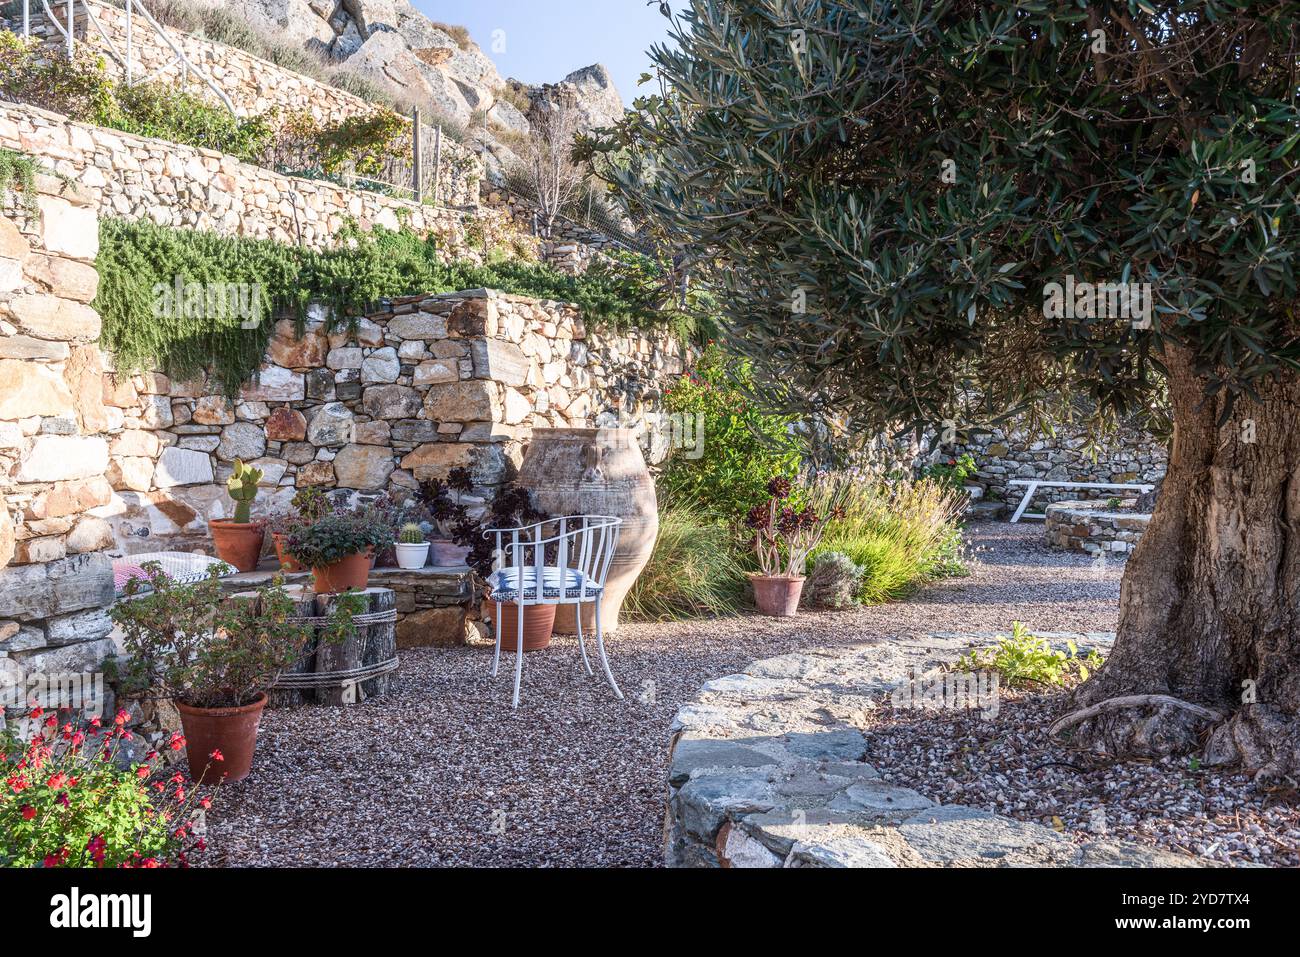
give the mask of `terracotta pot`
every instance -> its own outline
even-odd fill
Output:
[[[545,649],[550,643],[555,621],[557,605],[524,605],[523,609],[524,615],[524,652]],[[500,627],[502,651],[513,652],[517,649],[519,606],[512,602],[502,602],[501,607],[501,622],[493,621],[493,627]],[[496,602],[484,602],[484,618],[494,619],[496,612]]]
[[[235,567],[241,572],[251,572],[257,568],[264,541],[266,525],[265,519],[247,523],[237,523],[227,520],[211,520],[209,526],[217,556],[222,560]]]
[[[176,701],[186,741],[187,757],[193,780],[213,784],[223,779],[227,782],[239,781],[248,776],[254,755],[257,732],[267,697],[263,692],[253,703],[239,707],[223,708],[195,708]],[[214,750],[221,752],[224,760],[215,762],[210,756]]]
[[[534,429],[519,471],[518,484],[531,492],[537,508],[551,516],[599,514],[623,519],[601,603],[602,627],[607,634],[617,628],[623,599],[648,561],[658,534],[658,512],[655,488],[633,430],[608,428],[596,429],[563,428],[557,429]],[[575,604],[559,606],[555,630],[563,635],[576,633]],[[594,602],[582,605],[584,633],[594,635]]]
[[[438,567],[460,566],[466,564],[470,550],[468,546],[457,545],[453,541],[444,539],[436,539],[431,542],[432,565]]]
[[[805,576],[774,576],[750,575],[758,608],[762,614],[775,617],[791,617],[797,614],[798,607],[805,580]]]
[[[373,551],[353,554],[329,565],[312,569],[314,590],[316,594],[333,594],[352,588],[363,590],[367,587],[373,556]]]
[[[285,535],[281,533],[273,533],[272,538],[276,556],[282,570],[289,573],[305,571],[304,567],[285,550]]]

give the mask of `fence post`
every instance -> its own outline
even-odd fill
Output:
[[[66,20],[67,34],[66,38],[67,42],[67,56],[70,64],[74,57],[74,0],[67,0],[67,15]]]
[[[30,38],[30,0],[23,0],[23,35],[25,40]]]
[[[413,109],[412,117],[413,149],[413,185],[414,199],[417,204],[422,203],[423,194],[422,141],[421,110],[418,106]]]
[[[433,200],[435,205],[440,205],[440,177],[442,146],[442,130],[440,125],[435,128],[435,156],[434,167]]]

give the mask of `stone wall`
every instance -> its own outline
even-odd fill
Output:
[[[1007,488],[1010,479],[1040,479],[1061,481],[1156,484],[1164,475],[1167,465],[1167,450],[1159,440],[1140,430],[1128,428],[1099,444],[1095,459],[1087,452],[1085,436],[1080,433],[1061,432],[1051,437],[1032,436],[1023,430],[1013,428],[970,437],[964,442],[950,447],[951,454],[971,453],[979,470],[970,482],[984,488],[985,496],[1018,503],[1024,489]],[[1047,502],[1091,497],[1086,490],[1048,488],[1037,491],[1031,510],[1041,510],[1041,505]],[[1107,498],[1113,493],[1101,491],[1095,494]]]
[[[626,251],[627,247],[607,235],[580,225],[567,219],[557,218],[548,235],[538,241],[541,260],[572,274],[583,273],[600,257],[619,251]],[[486,192],[487,205],[505,212],[520,232],[532,234],[535,227],[536,205],[502,186]]]
[[[276,110],[283,114],[305,110],[323,124],[373,112],[376,105],[339,88],[262,59],[234,47],[165,27],[167,34],[197,68],[209,76],[230,101],[235,113],[242,117],[262,116]],[[217,103],[218,99],[196,72],[183,70],[171,48],[139,17],[132,32],[134,76],[173,85]],[[84,0],[103,29],[103,34],[87,23],[79,1],[76,22],[76,39],[101,55],[109,74],[124,82],[126,72],[116,58],[126,55],[126,12],[100,0]],[[478,206],[482,167],[474,151],[444,136],[440,199],[448,206]],[[39,4],[33,0],[32,33],[55,44],[65,42],[48,22]],[[21,31],[21,10],[7,23],[10,29]],[[61,24],[63,20],[61,3],[54,5]]]
[[[1107,509],[1105,500],[1088,501],[1062,501],[1048,506],[1045,513],[1044,533],[1047,543],[1060,548],[1083,552],[1094,556],[1104,553],[1123,555],[1131,553],[1152,518],[1151,514]]]
[[[0,147],[29,154],[80,185],[101,216],[151,220],[157,224],[325,248],[331,246],[343,225],[351,220],[364,229],[380,226],[396,230],[404,225],[417,232],[436,236],[447,258],[480,261],[485,252],[475,236],[484,234],[484,219],[503,220],[501,212],[483,208],[472,213],[431,206],[320,181],[284,176],[215,151],[195,148],[69,121],[66,117],[29,106],[0,104]]]
[[[99,244],[93,198],[75,186],[44,176],[38,178],[37,210],[30,213],[21,197],[6,196],[0,223],[0,502],[0,676],[96,671],[113,649],[106,609],[113,596],[111,564],[102,552],[115,543],[108,523],[91,511],[110,502],[113,492],[104,475],[109,464],[108,419],[102,401],[102,373],[97,345],[101,321],[91,305],[99,281],[93,264]]]
[[[384,310],[359,321],[354,334],[343,324],[330,333],[319,319],[298,339],[289,320],[278,325],[260,375],[232,402],[197,383],[176,383],[159,374],[107,374],[104,397],[111,418],[108,475],[114,490],[111,502],[95,510],[112,525],[123,550],[134,552],[181,547],[210,547],[206,523],[232,511],[223,485],[237,457],[263,468],[266,494],[256,506],[261,513],[285,507],[295,488],[311,485],[352,490],[360,495],[413,489],[422,478],[444,475],[455,466],[471,467],[479,496],[485,500],[522,460],[522,444],[534,428],[633,423],[658,409],[662,386],[683,370],[682,348],[667,336],[606,335],[587,329],[575,306],[478,290],[392,300]]]

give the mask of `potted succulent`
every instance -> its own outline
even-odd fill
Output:
[[[342,597],[320,632],[297,618],[296,605],[279,578],[248,596],[224,598],[217,566],[206,579],[194,584],[176,585],[154,561],[143,564],[146,580],[133,579],[126,586],[126,598],[109,611],[120,631],[128,662],[121,670],[121,686],[126,693],[171,699],[180,713],[191,774],[196,781],[239,781],[250,772],[260,718],[270,689],[281,674],[307,654],[313,633],[328,643],[340,642],[353,632],[353,617],[365,606],[359,595]]]
[[[286,540],[286,552],[304,567],[312,569],[314,588],[317,594],[337,593],[351,588],[364,589],[367,585],[372,557],[379,551],[393,544],[393,530],[387,523],[364,512],[331,512],[313,524],[290,532]]]
[[[325,493],[318,486],[309,486],[297,491],[291,501],[293,511],[273,516],[270,522],[271,535],[276,556],[282,570],[286,572],[306,571],[287,551],[287,538],[291,532],[313,524],[322,518],[333,509]]]
[[[778,617],[787,617],[796,615],[805,579],[806,558],[820,543],[827,524],[838,511],[834,506],[820,517],[810,506],[796,506],[790,499],[795,486],[789,479],[778,477],[768,483],[769,501],[750,510],[747,523],[754,533],[754,546],[761,572],[749,574],[758,608],[762,614]]]
[[[395,547],[398,566],[403,569],[418,569],[423,568],[429,555],[429,543],[420,524],[413,522],[408,522],[402,526]]]
[[[217,556],[242,572],[249,572],[256,569],[261,553],[267,524],[265,520],[252,521],[251,506],[257,494],[264,472],[237,459],[232,473],[227,482],[228,493],[236,505],[232,520],[212,519],[209,524]]]
[[[472,491],[472,477],[469,469],[458,467],[450,470],[447,480],[431,479],[421,483],[418,494],[440,535],[431,541],[432,565],[439,567],[466,565],[472,546],[464,540],[480,528],[470,520],[466,506],[462,503],[462,494]]]

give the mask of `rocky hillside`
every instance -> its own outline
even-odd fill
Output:
[[[329,56],[349,72],[353,72],[401,100],[421,106],[466,125],[481,127],[484,110],[497,140],[508,144],[511,134],[526,134],[529,126],[520,108],[535,89],[503,78],[493,62],[462,28],[433,22],[405,0],[189,0],[196,5],[218,8],[242,17],[267,34]],[[574,92],[587,128],[609,124],[622,113],[622,101],[606,69],[598,64],[578,69],[560,81]]]

